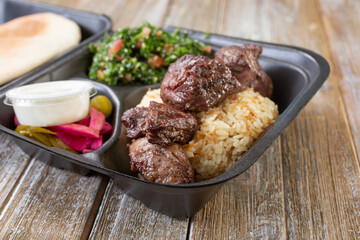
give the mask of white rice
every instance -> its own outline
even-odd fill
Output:
[[[268,126],[272,124],[278,115],[278,109],[276,104],[268,98],[263,97],[258,93],[250,89],[233,95],[229,97],[219,105],[202,112],[196,114],[199,123],[199,127],[193,140],[182,146],[188,156],[196,173],[196,177],[197,181],[204,180],[215,177],[223,173],[246,151]],[[160,89],[148,91],[138,106],[148,106],[151,101],[162,102],[160,96]]]

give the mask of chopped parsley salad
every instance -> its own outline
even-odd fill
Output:
[[[189,37],[178,29],[172,33],[164,31],[148,23],[144,23],[142,26],[132,29],[128,27],[120,29],[112,35],[105,35],[103,41],[90,44],[90,52],[93,53],[93,61],[89,71],[89,75],[90,79],[102,82],[110,85],[125,84],[133,85],[140,84],[151,84],[161,82],[167,71],[168,66],[182,56],[186,54],[211,56],[211,46],[205,45],[197,40]]]

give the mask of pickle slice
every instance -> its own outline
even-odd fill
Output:
[[[24,125],[20,125],[16,127],[15,131],[21,134],[24,133],[43,133],[55,135],[56,133],[45,128],[33,126]]]
[[[74,153],[78,153],[72,149],[63,142],[62,140],[55,136],[56,133],[45,128],[32,126],[24,125],[20,125],[16,127],[15,131],[24,136],[28,137],[45,145],[51,147],[57,147]]]

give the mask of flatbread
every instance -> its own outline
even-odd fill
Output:
[[[73,21],[59,15],[51,13],[38,13],[14,19],[0,26],[0,86],[28,72],[67,50],[77,45],[81,39],[81,31],[79,26]]]

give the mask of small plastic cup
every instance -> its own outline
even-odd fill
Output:
[[[6,92],[4,103],[13,107],[15,113],[20,124],[25,125],[44,127],[60,125],[78,121],[86,117],[89,112],[89,107],[90,97],[96,94],[93,84],[89,81],[73,80],[65,80],[63,81],[54,81],[41,83],[37,83],[23,86],[12,89]]]

